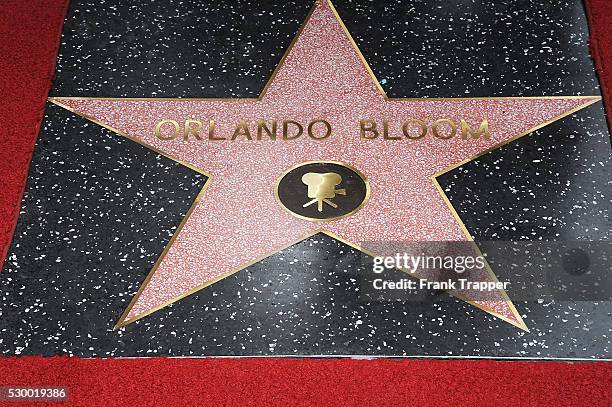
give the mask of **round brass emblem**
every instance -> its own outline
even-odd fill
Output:
[[[333,161],[310,161],[295,166],[286,171],[277,179],[274,192],[278,202],[288,213],[301,219],[316,221],[327,221],[346,217],[356,212],[366,204],[370,195],[370,187],[366,177],[356,169],[344,163]]]

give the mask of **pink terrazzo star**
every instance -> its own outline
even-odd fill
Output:
[[[261,96],[256,99],[141,99],[55,98],[51,101],[202,172],[212,177],[117,325],[124,326],[215,282],[279,250],[322,230],[333,236],[359,246],[369,241],[465,241],[471,238],[437,187],[435,175],[599,100],[593,97],[515,98],[420,100],[387,98],[330,3],[321,1],[316,4],[296,40]],[[334,160],[349,164],[365,175],[371,186],[371,196],[367,205],[349,217],[329,222],[313,222],[292,217],[278,205],[273,194],[274,183],[283,172],[300,162]],[[209,141],[207,129],[202,130],[203,140],[161,140],[154,135],[154,128],[160,120],[169,119],[182,123],[187,119],[216,122],[216,136],[230,138],[240,119],[252,126],[258,119],[267,121],[291,119],[304,124],[321,117],[332,125],[333,135],[323,140],[314,140],[306,136],[293,140],[248,140],[242,137],[234,141]],[[401,123],[408,118],[418,118],[430,124],[439,117],[478,125],[484,118],[488,120],[491,137],[465,141],[460,135],[445,141],[432,136],[431,132],[419,140],[360,139],[359,120],[376,120],[380,125],[386,118],[393,136],[401,135]],[[508,298],[501,290],[492,301],[471,301],[468,293],[453,293],[478,307],[521,328],[527,328]],[[483,279],[494,280],[494,275],[484,271]]]

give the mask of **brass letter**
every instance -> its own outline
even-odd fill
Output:
[[[217,137],[215,136],[216,124],[214,120],[210,120],[209,123],[209,130],[208,134],[209,136],[209,140],[226,140],[225,138],[221,137]]]
[[[360,120],[360,131],[361,139],[373,139],[377,138],[379,134],[376,128],[377,126],[375,121],[371,120],[362,120],[364,119]],[[374,135],[370,137],[366,136],[366,132],[372,132]]]
[[[286,120],[284,121],[283,122],[283,139],[286,140],[290,140],[295,139],[301,136],[303,132],[303,127],[298,123],[292,120]],[[288,132],[288,126],[289,124],[293,124],[297,126],[299,132],[295,135],[289,135]]]
[[[416,140],[422,138],[426,135],[427,131],[427,127],[424,121],[414,118],[410,118],[405,122],[403,123],[402,128],[403,133],[405,137],[410,139],[412,140]],[[411,135],[409,131],[409,127],[408,126],[412,123],[413,123],[419,126],[421,130],[420,129],[420,134],[416,137]]]
[[[399,140],[402,138],[398,136],[396,137],[389,136],[388,122],[387,120],[383,120],[383,127],[384,129],[383,134],[383,138],[386,140]]]
[[[245,136],[248,140],[252,140],[249,129],[245,121],[241,119],[235,130],[231,138],[232,141],[236,139],[239,136]]]
[[[155,135],[158,139],[163,140],[172,140],[176,138],[179,132],[180,128],[178,122],[174,120],[170,120],[162,119],[155,127]],[[172,124],[174,127],[174,134],[170,136],[162,136],[161,133],[161,127],[165,124]]]
[[[321,119],[319,119],[311,122],[308,126],[308,135],[312,138],[317,140],[321,140],[326,138],[330,136],[332,131],[331,125],[326,121]],[[315,137],[312,131],[313,127],[316,123],[323,123],[327,129],[327,131],[325,135],[321,137]]]
[[[277,122],[276,120],[272,121],[272,130],[269,129],[264,121],[260,120],[258,121],[257,122],[257,140],[262,140],[262,136],[264,129],[267,134],[268,137],[272,140],[276,140],[277,134]]]
[[[455,136],[456,132],[456,123],[449,119],[437,119],[432,125],[432,131],[434,136],[441,139],[449,139]],[[449,125],[451,130],[450,135],[446,136],[440,135],[438,131],[438,126],[445,123]]]
[[[193,134],[196,138],[198,140],[202,140],[199,134],[199,130],[200,131],[202,127],[202,123],[198,120],[186,120],[184,124],[184,128],[183,137],[184,140],[188,140],[190,134]],[[194,128],[190,127],[193,123],[197,126]]]
[[[472,130],[471,126],[463,119],[461,119],[462,138],[467,139],[469,133],[473,139],[478,139],[481,134],[483,134],[484,138],[488,140],[490,139],[490,134],[487,119],[484,119],[481,123],[477,131]]]

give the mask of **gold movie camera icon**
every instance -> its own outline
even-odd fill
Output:
[[[342,182],[342,178],[339,174],[331,172],[329,173],[315,173],[311,172],[303,175],[302,180],[303,183],[308,186],[308,198],[312,199],[303,205],[303,207],[307,207],[316,202],[318,205],[318,211],[323,212],[323,201],[335,209],[339,206],[330,200],[337,195],[346,195],[346,189],[336,189],[336,186]]]

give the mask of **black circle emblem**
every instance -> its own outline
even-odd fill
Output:
[[[327,221],[349,216],[363,207],[368,201],[370,194],[370,186],[365,177],[357,170],[341,162],[329,161],[314,161],[302,163],[289,169],[278,178],[275,187],[275,195],[282,208],[292,215],[302,219],[314,221]]]

